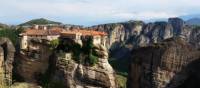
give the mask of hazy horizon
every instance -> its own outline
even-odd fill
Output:
[[[93,0],[41,0],[1,0],[0,3],[1,3],[0,10],[1,11],[0,18],[0,22],[10,24],[19,24],[28,21],[32,19],[41,18],[45,18],[50,20],[57,21],[67,24],[71,24],[82,25],[86,26],[91,25],[99,24],[116,22],[132,20],[142,20],[161,19],[165,19],[171,17],[176,17],[188,15],[199,14],[200,8],[200,1],[194,0],[183,0],[179,1],[171,0],[147,0],[149,1],[143,0],[101,0],[97,1]]]

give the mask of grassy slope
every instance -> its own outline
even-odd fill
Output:
[[[128,72],[128,59],[119,59],[111,58],[109,61],[109,62],[115,70],[117,74],[117,81],[120,87],[121,88],[126,88],[126,84]]]
[[[51,24],[62,24],[59,22],[52,21],[42,18],[38,19],[34,19],[24,23],[20,24],[20,26],[30,26],[36,24],[40,25]]]

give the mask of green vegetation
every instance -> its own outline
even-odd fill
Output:
[[[200,25],[193,25],[194,29],[200,29]]]
[[[41,78],[40,79],[40,83],[42,87],[43,88],[65,88],[64,85],[64,83],[60,81],[55,81],[50,79],[50,75],[47,73],[45,74],[40,76]]]
[[[90,65],[94,66],[98,61],[98,57],[95,56],[91,53],[90,52],[88,59],[89,59],[88,62]]]
[[[126,76],[128,75],[128,60],[126,59],[118,59],[113,58],[109,59],[109,62],[112,66],[117,72],[117,73],[121,75]]]
[[[59,39],[55,39],[51,41],[50,42],[50,49],[54,49],[57,48],[58,44],[59,46]]]
[[[13,43],[15,45],[17,45],[19,42],[19,36],[18,38],[19,34],[23,31],[23,28],[14,29],[8,28],[4,28],[0,30],[0,37],[6,37],[10,39]]]
[[[22,24],[19,25],[22,26],[30,26],[36,24],[40,25],[53,24],[62,24],[59,22],[52,21],[42,18],[38,19],[34,19]]]
[[[72,49],[74,59],[73,57],[73,59],[77,62],[79,63],[80,61],[80,56],[81,52],[80,49],[81,51],[81,46],[79,44],[75,44],[71,47]]]
[[[117,82],[119,86],[119,88],[126,88],[126,86],[127,78],[121,75],[116,74],[118,75],[116,75]]]
[[[87,56],[84,62],[87,64],[88,64],[92,66],[93,66],[98,62],[98,58],[94,53],[94,49],[93,51],[94,46],[93,43],[93,39],[91,38],[89,38],[84,44],[82,48],[82,50],[85,55],[87,55]]]
[[[94,51],[94,47],[92,38],[87,39],[89,40],[83,42],[83,46],[81,48],[80,44],[78,44],[73,41],[68,40],[67,42],[65,41],[61,41],[60,46],[59,44],[58,49],[60,49],[64,51],[65,52],[72,52],[73,54],[73,60],[77,62],[78,63],[82,63],[88,65],[94,66],[98,61],[98,57],[96,55]],[[84,58],[79,56],[81,56],[82,53],[85,57]]]
[[[128,59],[119,59],[111,58],[110,57],[109,62],[115,70],[117,74],[116,78],[117,76],[117,81],[120,87],[121,88],[126,88],[126,84],[128,73],[128,61],[129,63]]]

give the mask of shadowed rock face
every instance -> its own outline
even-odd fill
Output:
[[[1,83],[6,83],[4,84],[11,85],[12,83],[12,74],[13,64],[12,66],[14,59],[14,57],[15,49],[11,41],[7,38],[0,38],[0,75]]]
[[[40,42],[42,41],[32,40],[34,42],[30,42],[29,49],[27,50],[21,50],[20,54],[17,55],[16,64],[16,70],[15,68],[16,73],[20,78],[21,76],[20,80],[31,83],[35,83],[37,82],[39,77],[46,72],[49,66],[49,59],[52,53],[52,51],[50,50],[48,45],[44,43]]]
[[[167,88],[200,88],[200,83],[199,85],[200,79],[200,69],[199,71],[200,63],[200,58],[198,59],[193,61],[188,64],[185,68],[181,70],[182,71],[178,73],[180,74],[175,75],[175,76],[168,85]],[[178,83],[180,84],[177,84]]]
[[[185,88],[193,88],[192,83],[187,83],[187,81],[194,80],[198,81],[200,79],[196,79],[194,78],[199,77],[197,68],[198,62],[195,61],[200,59],[200,52],[190,45],[184,40],[181,38],[172,38],[174,39],[169,39],[165,41],[162,43],[154,44],[148,47],[145,47],[133,50],[132,55],[132,61],[130,65],[130,70],[127,85],[128,83],[128,88],[184,88],[184,87],[180,87],[181,86],[187,85],[189,87],[185,87]],[[192,71],[192,73],[189,72]],[[196,74],[194,75],[191,74]]]
[[[190,41],[189,42],[197,48],[200,48],[200,28],[198,26],[196,29],[195,27],[191,33],[190,37]]]

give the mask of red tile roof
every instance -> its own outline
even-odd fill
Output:
[[[60,35],[62,36],[75,35],[76,35],[77,32],[69,31],[64,31],[66,32],[61,32]]]
[[[31,29],[27,29],[27,31],[26,29],[24,33],[21,34],[24,35],[29,35],[27,36],[36,35],[47,35],[47,32],[45,30],[41,30]]]
[[[57,28],[56,29],[52,29],[48,30],[48,35],[60,35],[60,34],[63,30],[64,29]]]
[[[95,31],[91,30],[71,30],[73,31],[62,32],[61,34],[65,35],[63,34],[67,35],[68,34],[73,34],[80,33],[85,36],[97,36],[95,35],[106,36],[108,34],[104,32]]]
[[[106,36],[107,34],[108,33],[98,31],[90,30],[79,30],[77,29],[69,31],[64,31],[64,29],[60,28],[54,28],[50,29],[45,29],[47,30],[39,29],[28,29],[23,33],[21,34],[24,35],[30,35],[28,36],[35,35],[64,35],[62,36],[69,34],[73,34],[80,33],[85,36],[97,36],[95,35]]]
[[[50,29],[44,30],[38,29],[40,30],[36,29],[28,29],[23,33],[21,34],[24,35],[30,35],[28,36],[35,35],[58,35],[64,30],[60,29]]]

